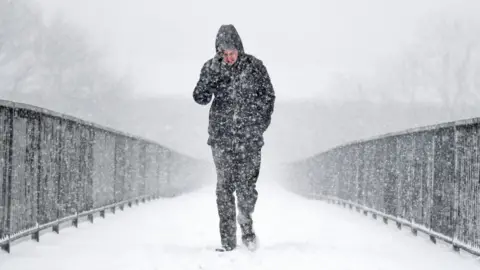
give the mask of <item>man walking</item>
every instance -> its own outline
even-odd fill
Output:
[[[230,251],[236,248],[237,243],[236,234],[238,221],[242,234],[242,242],[251,249],[256,247],[256,237],[253,227],[252,216],[258,196],[256,184],[260,169],[261,159],[261,150],[264,144],[263,134],[269,126],[274,108],[275,94],[267,71],[261,60],[245,53],[241,39],[233,25],[222,25],[218,31],[215,43],[216,52],[215,56],[204,64],[201,70],[200,77],[193,92],[194,101],[205,106],[213,99],[209,115],[208,139],[207,144],[211,146],[213,158],[217,173],[216,201],[220,221],[219,225],[222,248],[216,250],[223,251]],[[238,218],[236,210],[234,192],[236,192],[238,206]]]

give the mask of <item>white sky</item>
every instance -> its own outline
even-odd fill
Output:
[[[216,32],[221,24],[231,23],[235,25],[243,41],[246,51],[263,60],[269,71],[279,99],[301,98],[319,96],[326,98],[334,94],[325,90],[327,79],[335,72],[370,72],[377,61],[395,54],[411,40],[418,26],[419,18],[424,20],[434,13],[458,9],[480,11],[479,0],[310,0],[268,1],[252,0],[230,1],[210,0],[206,1],[192,0],[159,1],[149,0],[36,0],[41,3],[48,15],[60,10],[72,21],[87,29],[97,43],[106,48],[114,66],[119,71],[132,70],[137,86],[136,92],[151,95],[169,94],[190,97],[198,77],[202,64],[213,55]]]

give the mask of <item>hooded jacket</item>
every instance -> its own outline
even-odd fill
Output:
[[[202,105],[207,105],[213,100],[209,115],[208,139],[207,144],[213,146],[236,150],[249,150],[260,149],[264,144],[263,134],[269,126],[274,109],[275,93],[268,73],[262,61],[251,55],[245,53],[241,38],[233,25],[222,25],[219,30],[215,42],[216,56],[205,62],[201,70],[199,79],[193,93],[194,101]],[[222,58],[223,50],[236,48],[239,53],[237,61],[231,66],[225,63]]]

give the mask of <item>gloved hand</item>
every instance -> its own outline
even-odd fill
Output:
[[[223,59],[222,53],[218,52],[213,58],[211,65],[210,64],[209,80],[208,87],[209,85],[210,92],[214,94],[218,92],[218,90],[223,88],[228,84],[230,83],[230,77],[223,74],[221,67]]]
[[[223,59],[223,57],[221,52],[217,52],[213,58],[212,62],[210,66],[211,71],[215,74],[217,74],[221,72],[221,66]]]

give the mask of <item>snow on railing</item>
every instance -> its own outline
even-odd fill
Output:
[[[122,211],[125,206],[161,197],[170,197],[196,189],[203,185],[206,174],[210,173],[210,164],[182,155],[155,142],[41,108],[8,101],[0,101],[0,248],[8,252],[12,242],[31,235],[33,240],[40,241],[40,231],[51,228],[54,232],[59,233],[61,223],[70,222],[74,226],[78,226],[79,219],[86,218],[92,223],[95,214],[105,217],[106,209],[114,213],[118,206]]]
[[[284,182],[287,188],[309,198],[326,200],[354,208],[367,214],[371,213],[374,218],[381,216],[386,224],[389,220],[396,222],[399,229],[403,226],[410,227],[415,236],[419,231],[428,235],[433,243],[438,239],[450,243],[455,251],[464,250],[472,254],[480,255],[480,118],[461,121],[414,129],[349,143],[288,165],[287,171],[288,175]]]

